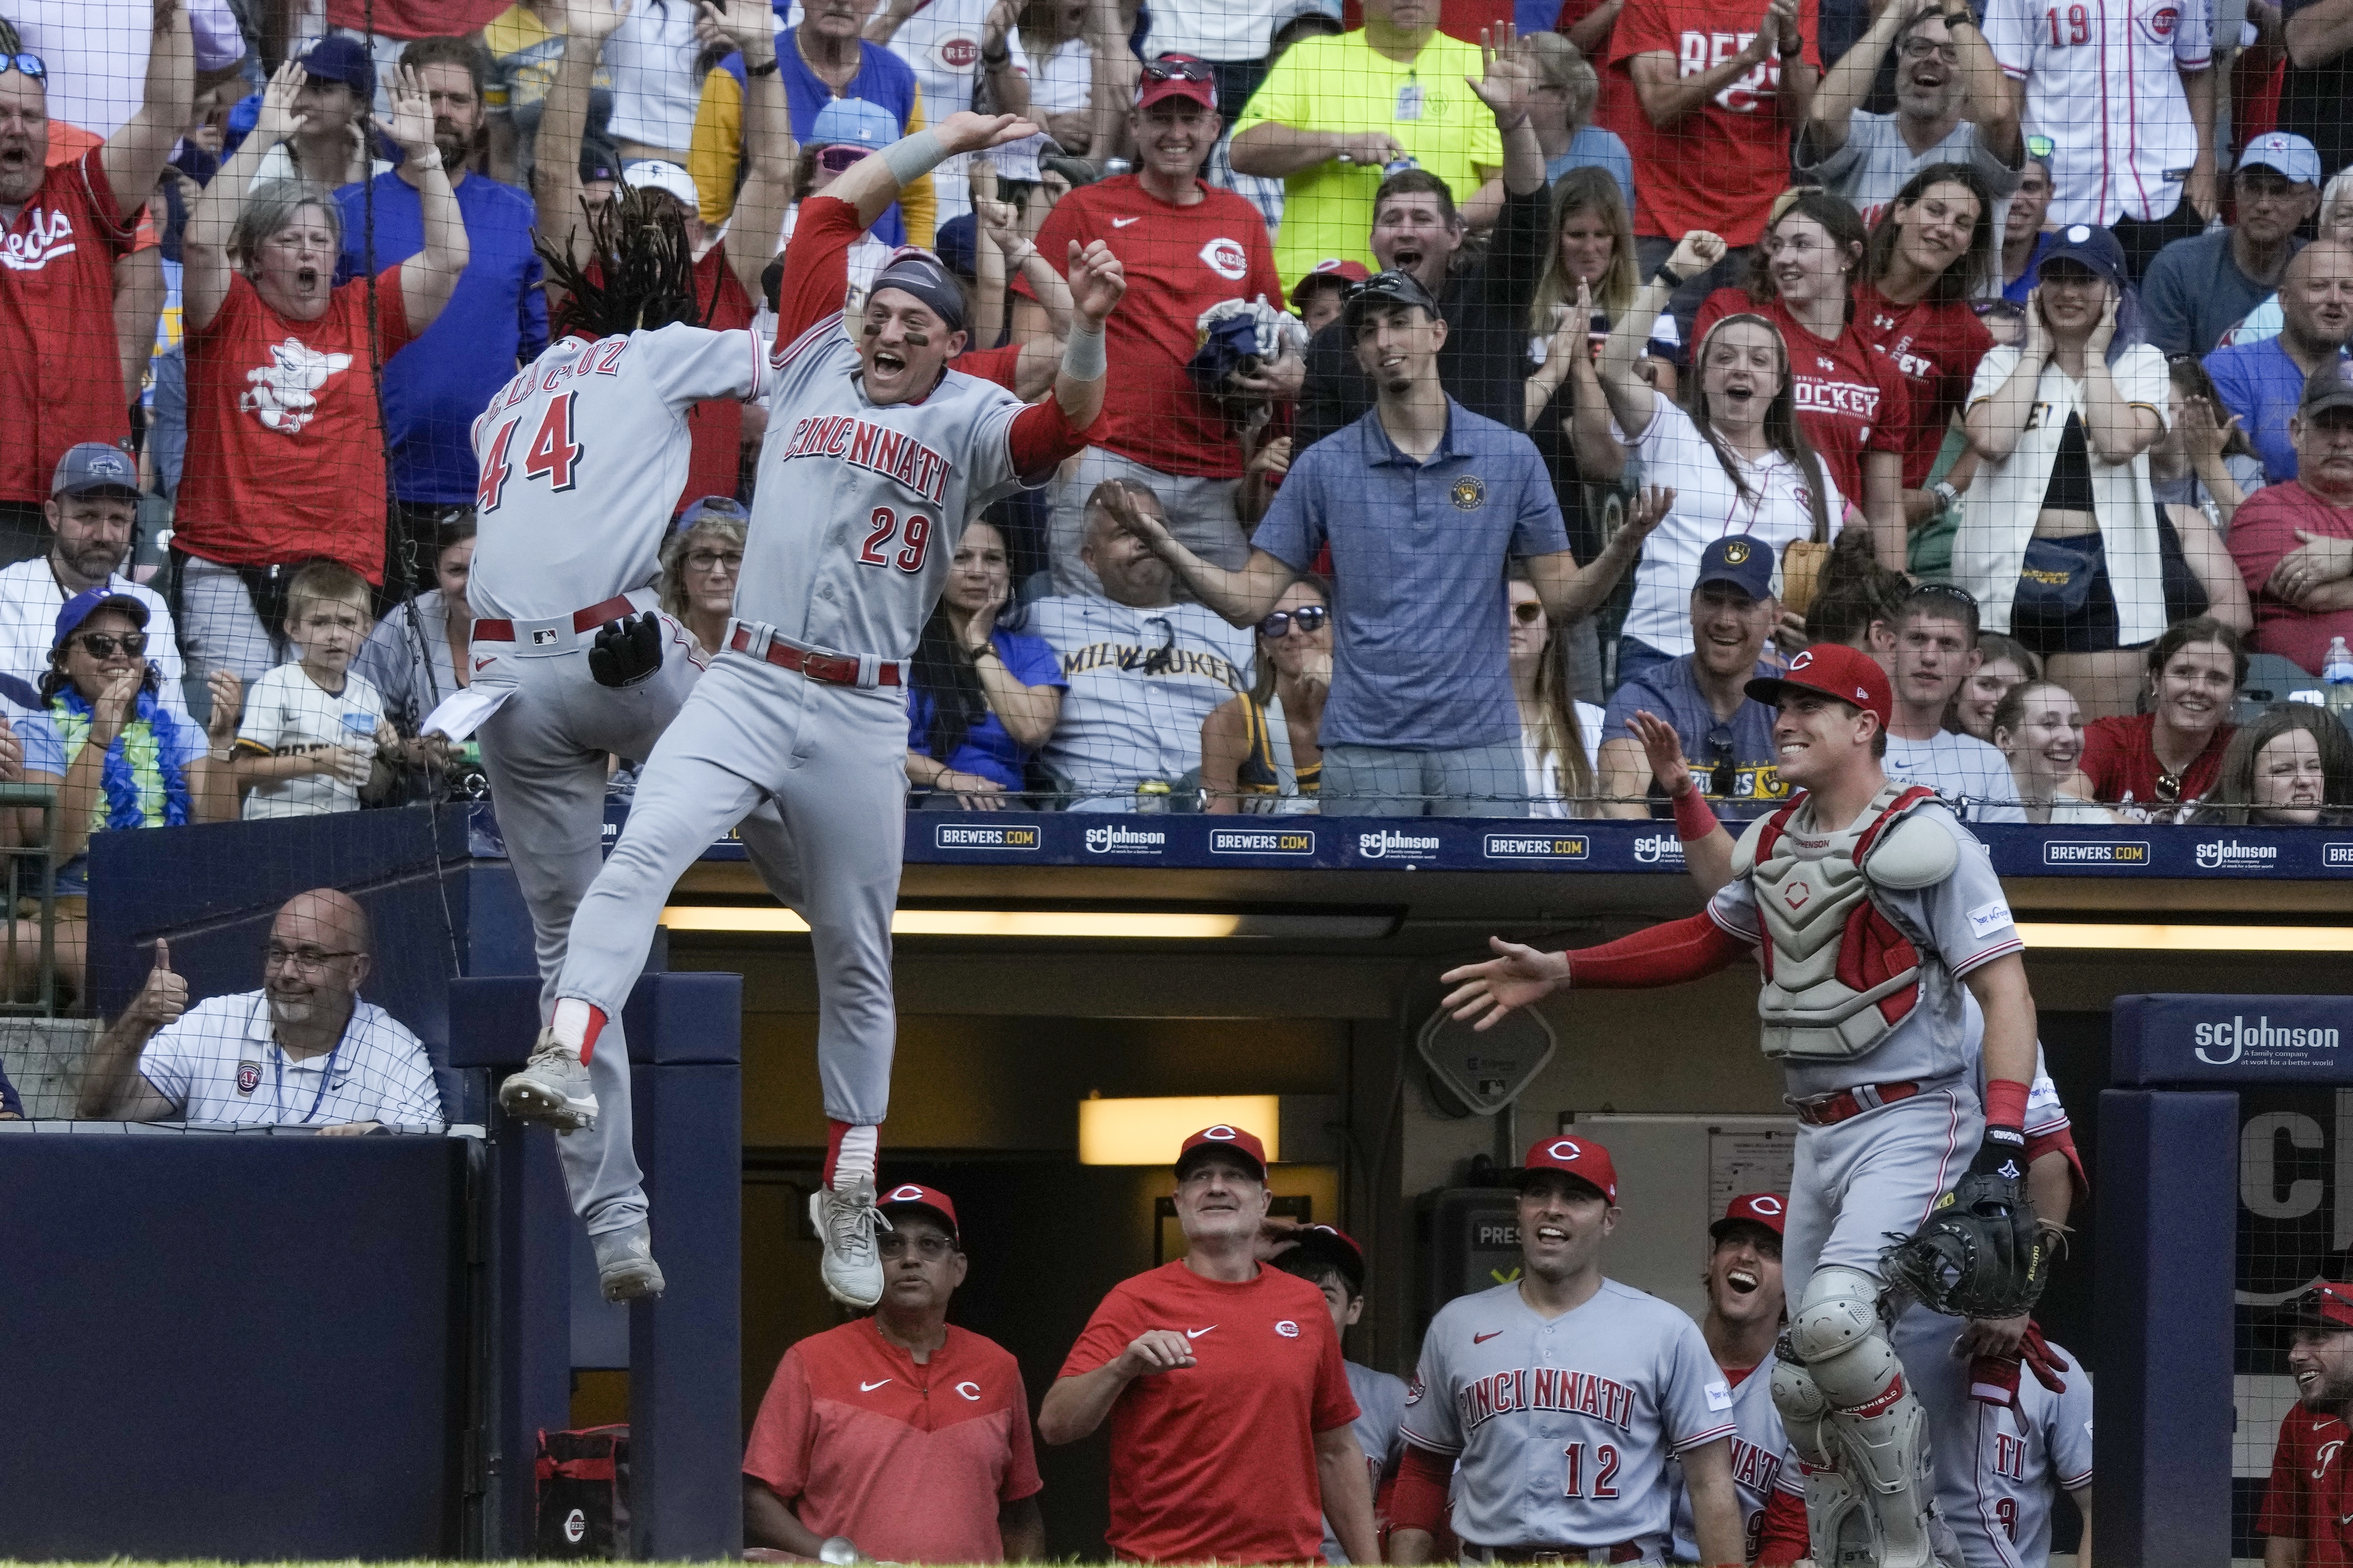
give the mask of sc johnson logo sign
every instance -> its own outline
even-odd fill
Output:
[[[1632,844],[1633,856],[1637,863],[1644,865],[1683,865],[1684,855],[1679,837],[1671,832],[1641,835],[1635,837]]]
[[[1357,837],[1358,853],[1366,858],[1389,858],[1411,860],[1435,859],[1439,854],[1440,840],[1435,836],[1413,835],[1384,829],[1359,833]]]
[[[1084,848],[1092,855],[1155,854],[1165,851],[1167,846],[1166,832],[1160,829],[1138,829],[1117,825],[1086,828],[1084,835]]]
[[[1535,836],[1491,833],[1484,837],[1483,855],[1489,858],[1530,859],[1554,861],[1582,861],[1589,858],[1591,844],[1588,838],[1582,836]]]
[[[1042,831],[1036,826],[1007,826],[945,825],[935,826],[934,845],[940,849],[961,850],[982,849],[994,850],[1035,851],[1042,846]]]
[[[1261,856],[1313,856],[1316,838],[1313,830],[1293,829],[1279,830],[1227,828],[1212,830],[1208,845],[1212,853]]]
[[[2150,846],[2146,841],[2045,841],[2042,858],[2046,866],[2081,866],[2111,865],[2147,866],[2150,862]]]
[[[2333,1026],[2274,1027],[2264,1016],[2249,1026],[2242,1015],[2225,1022],[2200,1023],[2192,1028],[2193,1055],[2209,1066],[2232,1065],[2244,1059],[2252,1063],[2281,1063],[2310,1058],[2310,1053],[2336,1053],[2339,1044],[2339,1031]]]
[[[2265,844],[2244,844],[2231,838],[2214,841],[2201,841],[2195,847],[2196,863],[2202,869],[2269,870],[2277,868],[2279,852],[2277,847]]]

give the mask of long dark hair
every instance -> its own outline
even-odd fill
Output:
[[[1824,228],[1841,257],[1853,262],[1846,285],[1848,310],[1852,314],[1853,284],[1862,276],[1869,237],[1859,211],[1847,200],[1819,187],[1804,187],[1791,194],[1766,227],[1768,236],[1793,216],[1810,217]],[[1760,305],[1768,304],[1778,297],[1767,247],[1760,242],[1754,249],[1746,288],[1753,302]]]
[[[2353,819],[2353,737],[2333,713],[2306,704],[2285,703],[2274,708],[2240,729],[2228,744],[2219,768],[2216,784],[2195,819],[2198,823],[2241,826],[2262,820],[2252,814],[2265,809],[2253,805],[2255,774],[2259,752],[2269,741],[2299,729],[2315,736],[2324,777],[2322,824],[2336,825]]]
[[[1688,381],[1689,414],[1743,500],[1754,500],[1742,466],[1715,429],[1704,386],[1707,352],[1720,332],[1735,323],[1754,323],[1766,329],[1778,353],[1778,385],[1765,415],[1764,428],[1771,446],[1797,465],[1807,482],[1814,532],[1829,538],[1830,529],[1824,476],[1820,458],[1799,427],[1795,409],[1794,381],[1788,345],[1771,321],[1752,312],[1734,312],[1716,321],[1694,350]]]
[[[1949,183],[1965,186],[1977,204],[1977,214],[1966,252],[1937,275],[1925,297],[1931,303],[1962,302],[1976,298],[1982,290],[1992,268],[1994,198],[1981,175],[1970,165],[1958,163],[1940,163],[1926,166],[1913,175],[1881,213],[1870,231],[1862,266],[1863,275],[1875,283],[1887,274],[1901,231],[1894,218],[1898,208],[1917,203],[1931,185]]]
[[[912,673],[913,690],[930,700],[933,710],[925,738],[928,754],[944,765],[989,712],[987,692],[975,663],[955,633],[944,595],[923,626],[913,658]],[[1023,618],[1010,601],[995,624],[1000,629],[1018,630]],[[996,532],[1001,544],[1007,542],[1002,529],[978,518],[966,529],[987,526]]]
[[[1855,528],[1842,531],[1835,541],[1803,622],[1810,642],[1831,642],[1856,646],[1875,620],[1894,627],[1909,596],[1912,585],[1905,573],[1879,564],[1867,529]]]
[[[548,281],[566,293],[553,324],[557,333],[600,338],[680,322],[700,325],[708,320],[719,289],[716,281],[709,302],[697,299],[693,256],[680,202],[667,192],[623,184],[610,202],[600,207],[582,206],[586,219],[588,261],[575,261],[568,243],[555,244],[543,235],[533,242],[545,265]]]

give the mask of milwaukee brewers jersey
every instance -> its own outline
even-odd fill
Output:
[[[1788,1444],[1783,1424],[1769,1394],[1776,1357],[1768,1353],[1763,1362],[1747,1371],[1732,1387],[1733,1415],[1737,1428],[1732,1438],[1730,1462],[1743,1526],[1746,1557],[1753,1562],[1758,1554],[1763,1518],[1784,1466]],[[1677,1562],[1700,1562],[1691,1499],[1679,1463],[1668,1471],[1673,1496],[1673,1559]]]
[[[694,404],[721,396],[750,401],[765,387],[764,347],[749,331],[716,331],[679,324],[594,341],[573,336],[553,344],[495,395],[471,429],[480,475],[476,502],[478,534],[467,595],[477,615],[526,621],[556,619],[650,583],[657,574],[659,552],[687,476],[691,441],[685,419]]]
[[[1426,1333],[1419,1370],[1407,1394],[1405,1438],[1434,1453],[1461,1458],[1452,1527],[1466,1542],[1487,1547],[1640,1544],[1646,1561],[1662,1561],[1669,1542],[1673,1505],[1664,1474],[1668,1458],[1735,1434],[1734,1395],[1694,1321],[1678,1308],[1645,1293],[1607,1279],[1590,1300],[1558,1318],[1546,1319],[1526,1304],[1515,1282],[1457,1299],[1441,1310]]]

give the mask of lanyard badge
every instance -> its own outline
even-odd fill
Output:
[[[1400,121],[1419,121],[1422,116],[1423,90],[1417,79],[1409,79],[1398,87],[1394,119]]]

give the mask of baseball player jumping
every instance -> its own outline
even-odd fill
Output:
[[[472,427],[480,469],[478,540],[467,592],[473,612],[470,694],[498,702],[478,732],[501,832],[533,919],[545,1009],[552,1009],[575,911],[600,870],[608,754],[644,759],[683,704],[705,664],[689,630],[654,608],[658,552],[689,462],[688,411],[704,398],[753,399],[765,388],[765,347],[752,332],[704,331],[685,235],[671,203],[627,191],[589,220],[591,249],[603,264],[595,277],[552,252],[555,274],[571,290],[557,321],[565,334],[498,393]],[[525,1070],[501,1085],[501,1103],[510,1113],[554,1124],[570,1195],[596,1246],[602,1290],[611,1300],[660,1293],[664,1279],[651,1255],[645,1195],[632,1142],[627,1050],[615,1029],[577,1083]],[[786,897],[792,859],[772,808],[745,820],[742,836],[765,881]]]
[[[1773,732],[1781,775],[1805,793],[1746,830],[1736,849],[1732,879],[1698,915],[1593,949],[1552,954],[1493,938],[1494,959],[1451,971],[1449,1005],[1482,1027],[1564,987],[1642,988],[1699,978],[1757,952],[1764,971],[1762,1047],[1783,1064],[1801,1126],[1784,1248],[1791,1318],[1771,1387],[1793,1446],[1809,1468],[1808,1520],[1818,1563],[1925,1568],[1937,1561],[1924,1415],[1889,1333],[1908,1292],[1971,1317],[1962,1342],[1971,1352],[2014,1354],[2048,1262],[2023,1186],[2027,1090],[2035,1068],[2036,1016],[2010,912],[1983,847],[1926,788],[1890,784],[1880,763],[1893,697],[1884,669],[1865,653],[1820,644],[1796,657],[1785,677],[1750,681],[1747,695],[1778,708]],[[1941,1256],[1971,1255],[1955,1290],[1885,1252],[1889,1237],[1914,1234]],[[1971,1079],[1960,985],[1975,994],[1984,1015],[1982,1098]]]
[[[852,332],[844,317],[848,248],[910,183],[949,156],[1009,142],[1037,131],[1016,118],[960,113],[869,156],[803,205],[779,290],[777,340],[765,370],[768,421],[744,563],[726,643],[647,763],[621,838],[579,909],[548,1027],[522,1074],[553,1106],[590,1099],[590,1063],[642,966],[661,905],[680,873],[764,799],[780,809],[797,870],[798,910],[810,924],[820,993],[819,1067],[830,1129],[822,1190],[811,1197],[828,1290],[849,1305],[873,1306],[882,1288],[873,1205],[878,1129],[886,1113],[894,1036],[890,930],[902,853],[907,665],[969,517],[1078,452],[1101,406],[1105,370],[1103,325],[1125,289],[1119,264],[1101,244],[1071,247],[1067,267],[1075,310],[1051,398],[1029,406],[1003,388],[945,369],[965,342],[965,303],[955,277],[929,252],[902,249],[875,279]]]
[[[1525,1158],[1516,1215],[1524,1263],[1519,1279],[1452,1300],[1431,1321],[1404,1413],[1406,1450],[1392,1503],[1391,1563],[1427,1563],[1458,1458],[1461,1488],[1453,1519],[1468,1563],[1546,1562],[1666,1563],[1673,1507],[1664,1468],[1678,1458],[1694,1512],[1701,1563],[1745,1563],[1742,1522],[1728,1456],[1736,1400],[1696,1323],[1672,1304],[1604,1278],[1599,1253],[1619,1215],[1616,1174],[1608,1150],[1590,1140],[1564,1136],[1537,1141]]]

